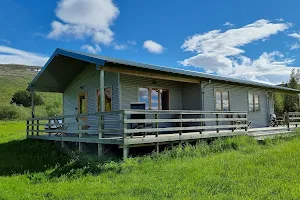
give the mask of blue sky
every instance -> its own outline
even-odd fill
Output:
[[[10,0],[2,0],[0,10],[0,63],[10,63],[36,65],[43,65],[53,52],[58,47],[147,63],[206,72],[231,77],[251,80],[273,84],[277,84],[288,79],[291,70],[300,66],[300,18],[299,13],[300,1],[281,1],[277,0],[267,1],[241,1],[237,0],[217,1],[200,1],[196,0],[182,1],[167,0],[161,1],[155,0],[147,1],[133,0],[129,1],[113,0],[60,0],[56,1]]]

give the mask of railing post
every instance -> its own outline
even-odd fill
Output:
[[[123,126],[123,131],[122,135],[123,139],[123,160],[126,160],[128,157],[129,152],[129,148],[126,144],[126,138],[127,134],[126,133],[127,127],[127,123],[125,123],[126,118],[127,120],[127,115],[125,111],[123,109],[122,111],[122,117],[121,122]]]
[[[155,117],[156,121],[155,124],[155,128],[158,129],[158,125],[159,126],[157,121],[158,117],[158,115],[159,114],[155,113]],[[156,131],[156,137],[158,137],[158,131]]]
[[[219,133],[219,127],[218,129],[219,122],[218,117],[219,119],[219,114],[216,114],[216,121],[217,129],[217,133]]]
[[[125,141],[127,133],[126,135],[127,126],[127,123],[125,123],[126,118],[127,120],[127,115],[125,111],[123,109],[122,113],[121,120],[123,130],[122,131],[123,143]]]
[[[36,129],[37,133],[37,136],[39,136],[39,120],[37,120],[37,125]]]
[[[248,129],[248,118],[247,113],[245,114],[246,122],[245,131],[249,130]]]
[[[64,139],[63,139],[65,132],[62,132],[61,137],[61,148],[64,148]],[[65,118],[62,118],[62,124],[63,130],[67,130],[65,128]]]
[[[179,132],[180,137],[182,134],[182,124],[183,126],[182,122],[183,116],[182,115],[184,114],[180,113],[179,117],[180,121],[180,128],[181,128]]]
[[[34,120],[32,120],[31,123],[31,135],[34,135]]]
[[[200,125],[201,129],[200,130],[200,134],[202,134],[202,131],[203,121],[200,121]],[[203,118],[203,114],[200,114],[200,120],[204,119]]]
[[[48,119],[48,123],[49,125],[47,126],[51,127],[51,121],[52,120]],[[48,136],[50,137],[51,136],[51,132],[48,132]],[[51,131],[51,128],[49,128],[49,131]]]
[[[234,131],[235,126],[234,128],[235,123],[234,120],[231,120],[230,123],[232,126],[231,130],[232,130],[233,133]],[[235,118],[234,114],[233,114],[229,117],[233,119],[234,118]]]
[[[29,134],[29,120],[27,118],[26,123],[26,127],[27,125],[26,131],[27,137]]]
[[[99,139],[103,138],[104,123],[103,120],[104,122],[104,117],[102,111],[99,116],[98,134],[98,139],[101,140]],[[98,157],[101,157],[103,154],[103,144],[98,141]]]
[[[287,112],[287,114],[286,118],[288,130],[290,130],[290,123],[289,116],[289,112]]]

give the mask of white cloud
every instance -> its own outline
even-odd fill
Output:
[[[295,43],[290,46],[290,50],[295,50],[300,48],[300,33],[291,33],[293,34],[288,34],[288,36],[298,39],[298,42]]]
[[[143,47],[149,51],[151,53],[156,53],[158,54],[163,52],[164,48],[163,46],[151,40],[146,40],[143,45]]]
[[[136,45],[136,41],[132,40],[128,40],[123,44],[119,44],[115,42],[113,44],[113,48],[116,50],[124,50],[130,48],[131,48]]]
[[[0,44],[0,63],[3,64],[21,64],[35,66],[42,66],[46,63],[49,58],[45,56],[38,54],[21,50],[5,46],[1,46]]]
[[[235,25],[229,22],[227,22],[222,25],[228,27],[233,27]]]
[[[95,54],[101,51],[101,50],[100,46],[96,44],[95,47],[94,47],[90,45],[85,45],[81,46],[81,49],[85,50],[90,53]]]
[[[243,78],[259,81],[273,83],[280,83],[284,79],[288,78],[291,69],[286,66],[292,63],[293,60],[289,59],[284,59],[284,56],[279,52],[264,53],[257,59],[252,60],[248,57],[241,55],[246,52],[240,48],[257,40],[261,41],[287,29],[290,27],[290,23],[272,23],[267,20],[262,19],[236,29],[230,29],[224,32],[220,30],[213,30],[203,34],[197,34],[187,38],[182,46],[182,49],[196,53],[197,55],[186,59],[180,62],[182,64],[186,66],[193,66],[203,68],[208,72],[213,72],[219,75],[232,77]],[[273,77],[278,77],[275,79],[271,78]]]
[[[295,50],[300,48],[300,43],[298,42],[296,43],[295,43],[290,46],[290,50]]]
[[[127,44],[134,46],[136,45],[136,41],[132,40],[127,40]]]
[[[288,36],[293,37],[297,39],[300,39],[300,33],[291,33],[293,34],[288,34]]]
[[[117,7],[113,4],[112,0],[60,0],[55,11],[56,16],[62,21],[55,20],[51,23],[52,31],[48,34],[48,38],[57,39],[64,37],[69,38],[80,39],[88,37],[91,37],[95,43],[99,44],[102,43],[108,46],[113,40],[114,34],[110,28],[114,20],[119,16],[119,11]]]
[[[116,42],[114,45],[114,49],[117,50],[124,50],[128,48],[129,47],[125,44],[116,44]]]

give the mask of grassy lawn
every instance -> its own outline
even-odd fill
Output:
[[[260,144],[250,137],[240,137],[215,140],[209,144],[202,142],[194,146],[188,145],[184,148],[177,148],[162,153],[158,156],[151,156],[129,159],[125,162],[116,161],[104,162],[97,158],[83,154],[60,150],[54,143],[24,140],[25,128],[24,122],[0,122],[0,199],[300,199],[300,136],[296,135],[292,138],[268,140]]]

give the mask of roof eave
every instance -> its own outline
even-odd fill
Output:
[[[34,86],[34,84],[38,79],[41,75],[47,68],[52,61],[57,55],[61,55],[72,58],[84,61],[98,65],[104,66],[104,65],[106,61],[102,59],[95,58],[85,55],[72,52],[57,48],[46,63],[35,77],[28,86],[27,89],[28,91],[33,90]]]

